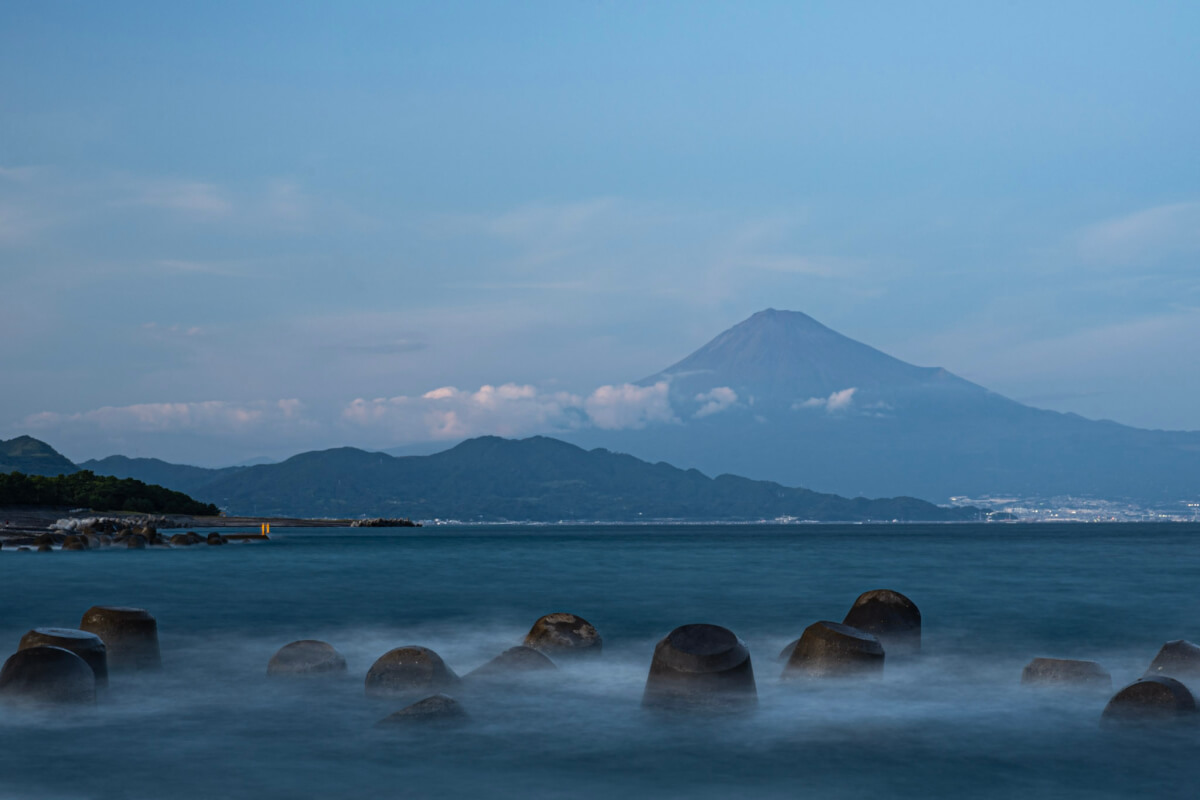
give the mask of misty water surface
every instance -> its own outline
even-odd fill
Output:
[[[133,552],[0,554],[0,639],[9,653],[32,626],[75,626],[90,604],[144,606],[158,617],[165,671],[151,678],[118,676],[95,710],[47,714],[0,707],[0,797],[92,798],[480,797],[668,797],[1189,796],[1200,771],[1194,758],[1200,729],[1102,731],[1097,723],[1107,696],[1021,689],[1020,668],[1034,656],[1096,659],[1112,673],[1116,689],[1137,678],[1166,639],[1200,639],[1195,590],[1200,573],[1196,526],[1092,525],[1082,526],[768,526],[427,528],[415,531],[276,531],[272,543]],[[419,643],[434,648],[460,676],[518,642],[538,616],[561,609],[593,621],[606,640],[602,659],[501,684],[455,690],[472,719],[461,728],[376,729],[375,722],[405,704],[365,698],[361,681],[373,660],[391,647]],[[925,653],[916,661],[888,663],[883,681],[780,685],[778,651],[814,620],[840,620],[860,591],[887,587],[907,593],[922,608]],[[734,718],[661,719],[639,706],[653,644],[675,626],[692,622],[724,624],[745,639],[752,653],[760,700],[756,713]],[[299,638],[324,638],[348,657],[349,677],[330,681],[268,681],[265,664],[278,647]]]

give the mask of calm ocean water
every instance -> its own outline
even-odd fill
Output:
[[[165,550],[0,555],[0,641],[7,656],[32,626],[74,627],[91,604],[141,606],[157,616],[165,671],[152,679],[115,676],[109,694],[94,710],[45,714],[0,707],[0,798],[585,797],[1194,797],[1200,790],[1200,725],[1169,730],[1101,731],[1097,720],[1108,697],[1021,689],[1020,670],[1035,655],[1099,660],[1120,687],[1140,676],[1164,640],[1200,640],[1200,525],[1104,525],[528,527],[275,531],[271,543]],[[381,731],[372,724],[405,703],[366,699],[361,681],[373,660],[391,647],[417,643],[434,648],[461,676],[520,640],[537,616],[562,609],[594,622],[606,641],[602,659],[459,696],[473,718],[465,727]],[[912,597],[924,614],[923,657],[909,664],[888,663],[883,681],[861,684],[781,685],[776,655],[812,621],[841,619],[859,592],[891,587]],[[723,624],[745,639],[752,653],[760,700],[758,711],[745,717],[672,720],[645,714],[639,704],[654,643],[677,625],[693,622]],[[265,665],[278,647],[300,638],[326,639],[347,655],[350,677],[330,682],[268,682]]]

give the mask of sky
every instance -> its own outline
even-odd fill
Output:
[[[662,399],[634,386],[763,307],[804,311],[838,331],[919,366],[939,366],[1027,404],[1150,428],[1200,430],[1200,102],[1200,5],[1190,2],[634,3],[557,1],[511,3],[11,3],[0,26],[0,439],[30,433],[77,461],[119,453],[215,466],[345,444],[377,449],[486,433],[524,436],[567,408],[580,425],[637,426],[653,420]]]

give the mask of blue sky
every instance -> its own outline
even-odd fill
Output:
[[[622,386],[670,364],[764,306],[803,310],[835,329],[913,363],[940,366],[1029,404],[1148,427],[1200,430],[1200,163],[1194,152],[1200,137],[1200,7],[1193,3],[551,3],[11,4],[0,37],[0,437],[33,433],[77,460],[118,451],[212,464],[344,443],[383,448],[436,436],[533,432],[541,417],[529,394],[577,406],[632,394]],[[464,399],[457,427],[439,426],[420,396],[450,386]],[[397,398],[409,417],[384,424],[354,411],[375,398]]]

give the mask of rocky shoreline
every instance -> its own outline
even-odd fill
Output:
[[[75,510],[63,508],[0,508],[0,546],[12,546],[12,542],[51,533],[56,537],[65,537],[89,521],[102,520],[106,523],[110,522],[121,528],[187,529],[192,528],[242,528],[257,534],[263,524],[279,527],[349,527],[353,521],[346,519],[309,519],[274,517],[250,517],[167,515],[152,515],[114,512],[101,514],[88,510]]]

